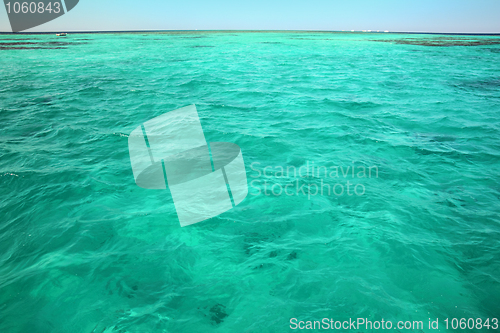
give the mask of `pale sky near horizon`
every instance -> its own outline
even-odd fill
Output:
[[[255,0],[251,1],[209,0],[166,1],[150,0],[80,0],[79,4],[70,12],[52,21],[26,31],[26,32],[57,31],[107,31],[130,30],[322,30],[377,30],[427,32],[500,33],[500,0],[352,0],[346,1],[324,0]],[[4,5],[0,10],[0,32],[12,32]]]

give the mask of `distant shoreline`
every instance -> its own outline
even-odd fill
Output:
[[[461,33],[439,32],[410,32],[390,31],[386,32],[382,31],[334,31],[312,30],[132,30],[130,31],[64,31],[42,32],[0,32],[0,35],[49,35],[64,32],[70,34],[118,34],[151,33],[172,34],[195,33],[317,33],[340,34],[415,34],[434,35],[479,36],[500,36],[500,33]]]

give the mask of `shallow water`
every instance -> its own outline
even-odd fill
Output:
[[[500,316],[500,48],[497,37],[376,34],[192,32],[188,33],[116,34],[71,34],[65,39],[47,35],[0,35],[0,195],[0,332],[290,332],[289,319],[309,320],[361,318],[398,321],[455,318],[491,318]],[[169,191],[144,190],[134,184],[127,144],[129,132],[148,119],[190,104],[196,104],[207,141],[233,142],[240,146],[246,163],[250,194],[238,207],[208,221],[181,228]],[[313,192],[326,184],[346,189],[341,195]],[[311,172],[300,175],[279,170],[305,170],[309,164]],[[347,194],[347,182],[359,187]],[[364,166],[367,177],[357,177]],[[338,178],[330,173],[338,167]]]

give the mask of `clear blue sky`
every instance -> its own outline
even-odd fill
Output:
[[[500,0],[381,0],[377,1],[361,0],[253,0],[249,1],[235,0],[183,0],[169,1],[147,0],[80,0],[79,4],[71,11],[64,16],[27,31],[122,30],[225,30],[229,29],[246,30],[252,29],[265,30],[377,30],[439,32],[500,32]],[[0,8],[0,32],[11,32],[5,8]]]

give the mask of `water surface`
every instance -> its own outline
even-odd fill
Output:
[[[51,35],[0,35],[0,215],[0,332],[288,332],[290,317],[306,320],[362,318],[377,320],[423,320],[426,324],[429,318],[491,318],[500,316],[500,117],[500,39],[496,37],[337,33],[189,33],[71,34],[62,39]],[[128,133],[148,119],[193,103],[197,105],[207,141],[235,142],[243,151],[249,183],[267,166],[273,166],[252,185],[248,197],[235,208],[211,220],[181,229],[169,191],[144,190],[134,184],[127,147]],[[319,175],[278,177],[276,166],[301,168],[309,163],[318,166],[377,166],[378,177],[326,177]],[[364,195],[264,195],[264,180],[276,190],[289,184],[363,184]]]

